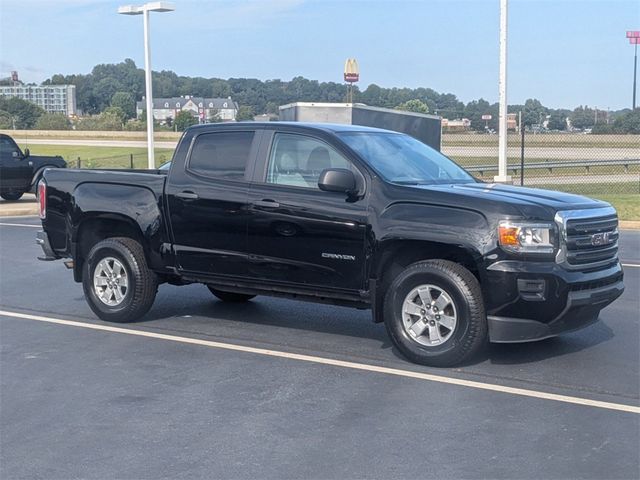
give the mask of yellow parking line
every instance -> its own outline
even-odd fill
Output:
[[[22,319],[83,328],[95,330],[151,338],[182,343],[255,354],[333,366],[434,382],[527,397],[630,413],[640,414],[640,407],[631,405],[592,400],[585,398],[562,395],[533,390],[510,387],[497,384],[486,383],[412,371],[384,367],[309,355],[306,355],[220,342],[164,334],[127,328],[95,324],[0,310],[0,316]]]

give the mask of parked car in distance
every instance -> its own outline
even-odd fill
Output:
[[[200,125],[185,130],[168,168],[141,173],[126,171],[47,170],[39,187],[43,230],[36,235],[46,260],[70,257],[75,281],[82,282],[85,296],[94,313],[104,321],[129,322],[140,318],[152,307],[159,284],[203,283],[221,301],[245,302],[261,294],[371,309],[374,322],[384,322],[394,344],[411,361],[434,366],[453,366],[469,360],[489,342],[521,342],[543,339],[590,325],[598,320],[599,312],[623,293],[623,272],[618,257],[618,223],[616,211],[607,203],[571,194],[480,182],[441,153],[404,134],[360,126],[269,122]]]
[[[14,201],[20,199],[24,193],[29,192],[35,193],[36,186],[46,168],[66,168],[66,163],[61,156],[41,156],[31,155],[28,149],[23,152],[10,135],[0,134],[0,197],[6,200]]]

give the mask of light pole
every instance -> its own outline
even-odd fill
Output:
[[[505,183],[511,183],[512,179],[507,173],[507,21],[508,17],[507,4],[507,0],[500,0],[500,34],[499,38],[500,50],[499,79],[499,136],[498,159],[498,175],[494,177],[494,182]]]
[[[637,81],[636,83],[637,67],[637,48],[640,41],[640,31],[627,31],[626,36],[629,40],[630,44],[634,45],[634,67],[633,86],[632,109],[636,109],[636,87]]]
[[[150,57],[149,17],[149,12],[169,12],[175,9],[171,3],[165,2],[151,2],[140,6],[129,5],[118,7],[118,13],[126,15],[143,15],[144,33],[145,78],[146,102],[147,132],[148,158],[148,165],[149,169],[155,169],[153,129],[153,112],[152,89],[152,73]]]

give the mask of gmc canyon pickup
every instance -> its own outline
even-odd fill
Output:
[[[30,191],[35,193],[36,186],[46,168],[66,168],[66,163],[61,156],[39,156],[31,155],[27,148],[23,153],[16,143],[10,136],[4,134],[0,134],[0,197],[9,201],[14,201],[21,198],[23,194]]]
[[[104,321],[127,322],[141,318],[152,305],[159,284],[203,283],[221,301],[244,302],[262,294],[371,309],[374,322],[384,322],[394,344],[411,361],[434,366],[452,366],[466,361],[489,342],[522,342],[542,339],[584,327],[598,320],[599,312],[623,293],[623,272],[618,259],[618,223],[616,211],[607,203],[565,193],[479,182],[449,158],[407,135],[359,126],[273,122],[204,125],[188,128],[179,142],[169,168],[141,173],[114,171],[47,170],[39,186],[43,230],[36,235],[46,260],[65,258],[94,313]]]

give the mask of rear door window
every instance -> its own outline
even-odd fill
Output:
[[[244,180],[246,168],[249,163],[255,132],[247,131],[232,131],[228,132],[219,132],[202,134],[196,137],[190,156],[187,169],[195,173],[212,177],[236,180]]]

